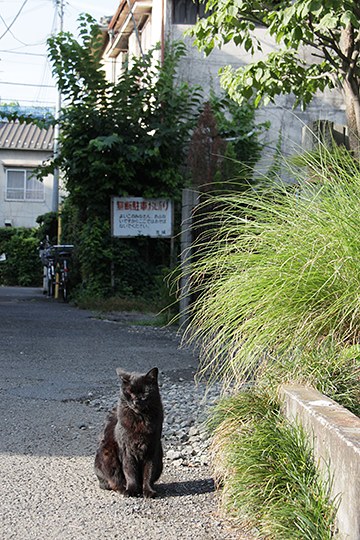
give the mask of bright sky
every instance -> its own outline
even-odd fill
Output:
[[[15,101],[27,106],[35,105],[54,106],[57,100],[57,92],[55,88],[55,82],[52,78],[50,62],[47,58],[46,39],[58,29],[58,21],[56,5],[60,0],[0,0],[0,103],[7,103]],[[64,8],[64,30],[69,31],[77,35],[77,20],[80,14],[84,12],[90,13],[97,21],[103,16],[113,16],[119,4],[119,0],[63,0]]]

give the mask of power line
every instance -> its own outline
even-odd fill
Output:
[[[15,48],[9,49],[10,52],[10,50],[15,52],[17,51],[20,53],[18,54],[23,54],[21,49],[22,49],[25,47],[35,47],[44,46],[46,43],[46,38],[45,38],[40,41],[39,41],[32,43],[28,43],[25,45],[20,45]]]
[[[8,27],[5,23],[6,28],[5,32],[0,36],[0,40],[9,32],[14,23],[15,23],[21,12],[25,6],[28,0],[24,0],[24,1],[20,8],[18,12],[15,16],[13,20]]]
[[[24,47],[35,47],[43,45],[47,42],[46,41],[44,38],[43,40],[32,43],[25,43],[18,39],[16,37],[14,34],[12,34],[13,38],[20,43],[20,46],[17,46],[17,49],[20,49]]]
[[[49,80],[48,76],[49,70],[51,73],[51,69],[48,68],[50,64],[49,60],[46,56],[43,60],[43,67],[41,80],[41,84],[44,84],[46,80]],[[51,30],[51,34],[52,36],[54,32],[56,27],[57,19],[57,6],[55,5]],[[43,93],[42,86],[38,88],[38,89],[36,97],[39,99],[41,94]]]
[[[23,83],[10,82],[6,81],[1,81],[0,79],[0,85],[3,84],[7,85],[24,86],[39,87],[50,88],[54,88],[55,90],[56,86],[54,85],[48,85],[44,84],[40,85],[39,84]]]
[[[0,50],[0,53],[13,54],[22,55],[26,55],[42,57],[47,57],[47,54],[35,53],[24,52],[11,50]]]
[[[9,66],[11,66],[11,69],[15,70],[13,69],[21,70],[24,66],[25,63],[26,67],[35,66],[40,69],[40,68],[43,64],[43,59],[26,59],[27,61],[23,59],[11,59],[11,62],[9,59],[5,59],[3,55],[0,55],[0,72],[9,71]],[[6,69],[1,69],[1,68],[5,68]]]
[[[17,99],[15,99],[15,101],[13,96],[9,97],[10,98],[1,96],[0,99],[0,108],[3,103],[1,103],[7,101],[11,102],[14,101],[24,103],[36,103],[41,104],[45,106],[45,104],[50,105],[53,109],[54,107],[54,101],[34,100],[30,100],[21,98]]]
[[[11,30],[7,25],[6,21],[5,20],[0,13],[0,17],[5,27],[14,39],[20,43],[21,44],[26,46],[28,44],[26,44],[17,38]]]

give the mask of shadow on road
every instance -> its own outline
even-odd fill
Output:
[[[202,494],[210,493],[215,491],[214,481],[210,478],[204,479],[160,484],[156,485],[156,489],[160,498],[175,497],[180,497],[198,494],[199,495]]]

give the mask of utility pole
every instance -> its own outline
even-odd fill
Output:
[[[58,213],[58,226],[57,243],[60,244],[61,240],[61,215],[59,205],[59,176],[60,172],[57,165],[54,170],[53,179],[53,186],[52,209],[54,212]],[[60,132],[59,121],[62,103],[62,98],[61,91],[58,89],[58,94],[55,115],[54,144],[54,160],[56,160],[59,155],[59,138]],[[54,0],[57,7],[57,19],[58,23],[57,28],[57,33],[61,33],[63,31],[64,13],[64,5],[63,0]],[[54,296],[57,300],[59,296],[59,281],[60,277],[58,267],[55,274],[55,287]]]
[[[62,97],[61,92],[59,89],[57,100],[55,114],[55,120],[56,120],[54,132],[54,160],[56,160],[59,155],[59,137],[60,133],[59,122],[60,114],[62,103]],[[53,187],[52,206],[52,210],[57,213],[59,209],[59,170],[57,166],[54,171]],[[63,31],[64,15],[64,0],[55,0],[55,4],[57,8],[57,33],[61,33]]]

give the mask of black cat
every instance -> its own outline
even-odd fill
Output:
[[[147,374],[128,373],[119,368],[116,370],[121,382],[120,398],[117,407],[109,414],[95,459],[95,471],[101,488],[118,491],[127,496],[135,496],[143,494],[144,497],[155,497],[154,482],[159,479],[163,468],[163,453],[161,441],[163,418],[163,411],[158,384],[158,368],[154,367]]]

